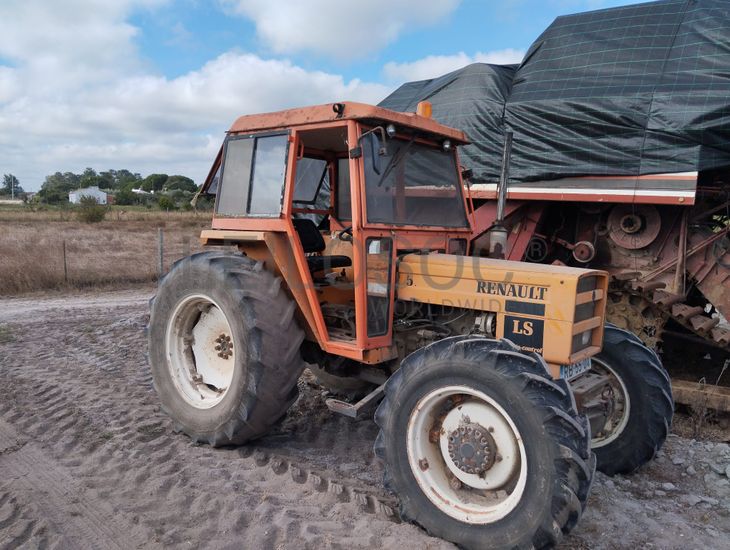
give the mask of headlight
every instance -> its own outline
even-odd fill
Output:
[[[586,347],[590,344],[592,337],[592,330],[588,331],[586,331],[581,334],[581,343],[582,347]]]
[[[573,336],[572,343],[572,348],[571,353],[575,353],[584,349],[590,345],[592,341],[593,329],[588,330]]]

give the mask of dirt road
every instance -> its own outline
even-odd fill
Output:
[[[173,433],[168,418],[159,410],[145,358],[147,303],[153,288],[130,291],[0,300],[0,548],[318,548],[453,548],[416,527],[398,521],[396,498],[381,485],[382,471],[370,452],[377,429],[370,420],[356,422],[329,414],[324,407],[322,389],[302,380],[302,396],[280,428],[255,444],[235,449],[214,449],[193,444],[187,437]],[[658,460],[634,476],[610,479],[598,474],[586,514],[563,548],[730,548],[730,447],[726,443],[694,441],[672,436]]]

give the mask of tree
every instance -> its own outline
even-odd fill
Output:
[[[10,195],[14,197],[24,192],[18,181],[17,177],[11,174],[6,174],[3,176],[2,193],[5,194]]]
[[[117,190],[129,186],[130,189],[137,186],[142,180],[140,173],[133,173],[126,169],[116,170],[111,169],[99,173],[99,175],[104,181],[103,187],[108,189]]]
[[[90,187],[105,187],[108,182],[105,178],[96,173],[96,171],[91,168],[86,168],[83,174],[81,174],[79,183],[81,187],[85,188]]]
[[[166,183],[168,179],[168,174],[151,174],[142,180],[140,187],[145,191],[150,192],[158,192],[162,190]]]
[[[129,205],[138,204],[139,200],[137,195],[125,186],[126,187],[115,193],[115,203],[119,205]]]
[[[193,192],[197,191],[197,187],[193,180],[187,177],[179,175],[173,175],[168,178],[163,188],[167,191],[179,190],[193,193]]]
[[[47,176],[38,194],[41,200],[46,203],[53,204],[62,203],[68,201],[68,193],[80,187],[81,176],[70,172],[63,173],[57,172],[54,174]]]

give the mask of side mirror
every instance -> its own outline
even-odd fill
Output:
[[[375,133],[370,133],[367,137],[370,149],[373,171],[378,175],[382,174],[380,157],[387,155],[387,149],[384,143],[383,144]]]

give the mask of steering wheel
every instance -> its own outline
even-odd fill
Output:
[[[344,229],[338,233],[338,239],[347,242],[352,242],[353,238],[352,233],[353,229],[352,226],[349,226]]]

